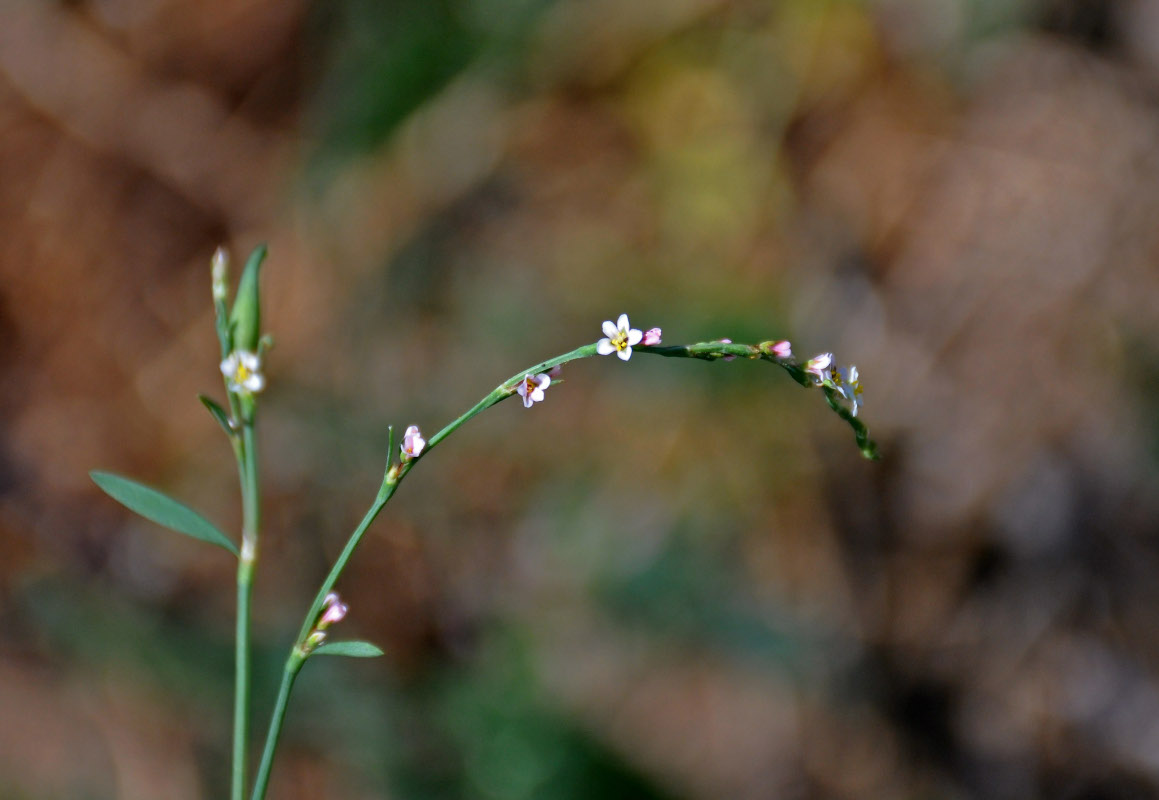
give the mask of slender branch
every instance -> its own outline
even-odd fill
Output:
[[[283,725],[290,695],[296,678],[306,659],[295,646],[286,662],[278,694],[272,714],[266,743],[256,777],[252,798],[264,798],[267,790],[273,758]]]
[[[393,465],[393,430],[389,447],[388,465],[381,488],[374,502],[347,542],[318,591],[305,617],[286,663],[276,705],[271,720],[251,800],[263,800],[267,789],[272,763],[284,720],[286,709],[295,678],[310,653],[306,643],[324,605],[326,596],[331,592],[364,535],[396,490],[398,485],[418,461],[473,417],[516,393],[516,386],[529,374],[537,374],[571,361],[597,355],[597,344],[589,344],[521,370],[499,385],[464,413],[430,437],[422,455]],[[804,386],[813,386],[810,376],[797,364],[774,356],[767,346],[712,341],[680,346],[638,346],[635,352],[666,357],[718,360],[731,357],[767,360],[783,368],[795,381]],[[854,428],[861,451],[869,457],[874,457],[875,445],[869,438],[864,425],[839,403],[832,389],[823,387],[828,404]]]
[[[302,627],[287,659],[277,701],[270,723],[252,794],[253,800],[260,800],[265,797],[274,755],[280,735],[289,696],[293,683],[307,656],[303,646],[321,611],[326,596],[332,589],[365,533],[393,494],[402,475],[409,469],[409,464],[400,468],[390,467],[375,501],[351,536],[329,572],[304,619]]]

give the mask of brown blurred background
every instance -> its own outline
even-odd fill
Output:
[[[257,241],[269,241],[265,328],[275,337],[261,419],[266,525],[256,602],[256,732],[263,731],[281,659],[318,582],[378,488],[390,424],[436,430],[517,369],[596,338],[600,322],[627,310],[638,327],[663,326],[666,341],[791,339],[799,356],[830,349],[862,369],[868,421],[885,457],[862,462],[846,426],[768,364],[595,359],[574,364],[533,412],[508,402],[470,423],[408,478],[339,585],[352,610],[341,632],[382,644],[385,660],[312,660],[297,685],[271,798],[511,799],[1050,798],[1159,798],[1159,3],[1152,0],[228,0],[0,0],[0,798],[222,798],[227,781],[234,578],[227,556],[135,518],[94,489],[86,470],[108,468],[165,488],[233,531],[240,517],[232,455],[195,393],[221,394],[209,291],[209,254],[225,242],[239,264]]]

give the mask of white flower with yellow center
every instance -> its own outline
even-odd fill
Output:
[[[620,315],[616,323],[610,321],[603,321],[602,330],[606,337],[599,340],[597,344],[597,352],[602,355],[608,355],[614,353],[622,360],[626,361],[630,359],[632,352],[632,346],[640,343],[643,338],[643,334],[640,330],[631,328],[627,313]]]
[[[531,408],[535,402],[542,402],[545,397],[544,393],[551,383],[551,376],[547,373],[541,373],[535,376],[529,373],[521,380],[516,388],[517,393],[522,397],[525,408]]]
[[[861,397],[863,389],[860,383],[858,371],[856,366],[838,368],[837,372],[831,377],[838,391],[852,404],[851,414],[856,416],[860,407],[863,403]]]
[[[249,394],[260,392],[265,386],[265,379],[261,372],[261,360],[259,355],[253,352],[242,350],[238,350],[233,352],[221,362],[220,368],[227,381],[229,389],[232,393]]]

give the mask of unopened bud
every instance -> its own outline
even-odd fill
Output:
[[[224,302],[228,296],[228,278],[229,256],[224,247],[218,247],[213,254],[211,261],[212,295],[215,302]]]
[[[722,356],[722,360],[727,362],[735,360],[736,356],[731,354],[727,354]],[[724,344],[731,344],[732,340],[729,338],[723,338],[718,341]]]
[[[778,341],[767,341],[759,344],[758,348],[762,354],[781,360],[792,358],[791,343],[786,340],[780,340]]]
[[[324,609],[316,625],[316,629],[320,631],[325,629],[343,619],[348,611],[348,606],[341,601],[337,593],[332,592],[327,595],[324,605]]]

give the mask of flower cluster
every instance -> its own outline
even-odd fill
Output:
[[[851,404],[851,413],[855,418],[863,402],[862,397],[863,389],[860,383],[857,367],[853,365],[846,367],[834,367],[834,353],[822,353],[806,362],[803,370],[812,377],[815,384],[827,386],[835,390]]]

